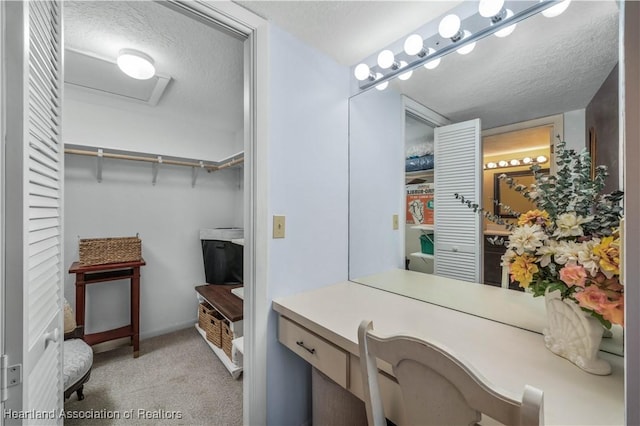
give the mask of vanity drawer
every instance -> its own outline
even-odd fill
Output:
[[[348,374],[348,354],[320,337],[283,316],[279,316],[279,341],[342,387],[347,388]]]

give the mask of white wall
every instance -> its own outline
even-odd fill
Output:
[[[352,279],[397,268],[404,268],[404,208],[405,204],[404,167],[405,156],[404,131],[404,111],[401,94],[390,90],[381,92],[374,89],[351,98],[349,111],[350,119],[350,200],[349,225],[350,240],[349,255],[349,275]],[[400,227],[395,231],[392,226],[392,216],[398,214]]]
[[[175,109],[160,102],[158,106],[154,107],[134,102],[127,102],[104,95],[95,95],[67,85],[65,89],[65,98],[63,115],[64,125],[64,142],[95,147],[144,152],[160,155],[184,157],[201,160],[218,161],[243,150],[243,139],[237,137],[237,131],[222,130],[215,127],[213,120],[204,120],[200,117],[185,118],[184,114],[177,115]]]
[[[579,152],[586,147],[586,122],[585,109],[578,110],[570,111],[564,113],[564,139],[567,144],[567,148],[576,150],[576,152]]]
[[[269,170],[270,174],[269,215],[281,214],[286,216],[286,238],[269,240],[268,300],[324,286],[347,279],[348,213],[348,114],[349,70],[302,43],[273,24],[270,30],[270,69]],[[267,423],[271,425],[300,425],[310,420],[310,367],[303,360],[277,341],[277,315],[271,310],[267,337]]]
[[[155,187],[151,183],[151,166],[145,163],[104,159],[103,183],[96,183],[96,158],[65,155],[65,249],[64,256],[69,264],[78,258],[78,237],[132,236],[139,232],[142,243],[142,252],[147,264],[141,270],[141,297],[140,330],[142,339],[193,324],[197,316],[197,304],[193,286],[204,283],[204,270],[198,229],[205,227],[242,226],[242,193],[239,187],[238,169],[228,169],[213,173],[200,172],[195,188],[191,188],[191,168],[161,165]],[[86,301],[86,332],[90,333],[123,326],[129,323],[129,280],[93,284],[88,287]],[[65,297],[75,306],[75,275],[66,274]]]

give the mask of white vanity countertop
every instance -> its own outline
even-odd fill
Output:
[[[275,300],[272,306],[275,310],[354,355],[358,355],[357,328],[362,319],[372,319],[376,330],[382,333],[403,333],[439,342],[470,363],[493,384],[520,397],[526,383],[544,390],[545,425],[586,425],[590,424],[619,425],[624,424],[624,390],[623,357],[600,352],[601,356],[612,364],[612,376],[597,376],[586,373],[564,359],[553,354],[545,348],[542,335],[371,287],[351,282],[342,282],[334,285]],[[483,300],[475,300],[480,305]]]
[[[534,298],[531,294],[487,285],[477,284],[419,272],[398,269],[359,278],[353,281],[423,301],[478,316],[539,333],[547,326],[546,310],[543,297]],[[615,325],[612,329],[613,339],[603,339],[602,348],[610,352],[622,354],[622,328]]]

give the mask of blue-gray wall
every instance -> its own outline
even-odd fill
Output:
[[[348,117],[349,70],[271,24],[270,35],[269,176],[270,196],[270,215],[286,215],[286,238],[269,240],[269,261],[268,300],[347,280],[348,216]],[[310,367],[277,341],[277,315],[272,311],[269,317],[267,359],[267,421],[269,425],[300,425],[310,420]]]

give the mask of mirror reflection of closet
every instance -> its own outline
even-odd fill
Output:
[[[406,159],[405,163],[406,179],[405,246],[405,255],[406,269],[426,273],[433,273],[433,262],[434,258],[433,241],[434,236],[433,229],[434,218],[433,213],[434,177],[433,173],[434,161],[434,125],[418,116],[408,111],[405,114],[405,151]]]
[[[435,254],[435,229],[434,225],[435,187],[434,175],[435,165],[435,128],[451,124],[448,119],[407,97],[403,95],[404,118],[405,187],[404,192],[404,248],[405,268],[413,271],[432,274],[434,270]]]

